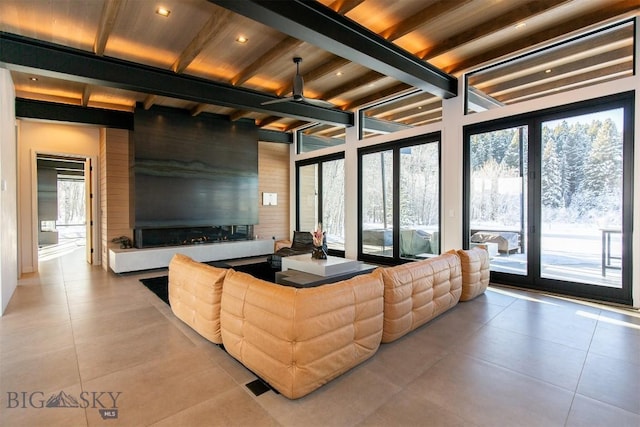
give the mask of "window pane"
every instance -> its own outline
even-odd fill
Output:
[[[420,91],[413,91],[400,97],[366,108],[362,110],[362,119],[360,123],[361,129],[361,139],[383,134],[387,134],[411,128],[441,121],[442,119],[442,99],[436,96]]]
[[[312,231],[316,229],[318,222],[318,202],[317,163],[312,165],[302,166],[298,168],[299,178],[299,187],[298,191],[299,199],[299,231]]]
[[[345,237],[344,226],[344,159],[322,162],[322,209],[323,215],[322,226],[326,234],[327,245],[329,249],[345,251],[344,242]]]
[[[393,253],[393,154],[391,150],[362,155],[362,252],[368,254],[392,257]]]
[[[621,261],[622,257],[623,167],[623,108],[561,119],[542,123],[541,216],[541,273],[542,277],[615,287],[622,287]]]
[[[298,142],[298,153],[305,153],[329,147],[343,145],[345,142],[345,127],[318,124],[299,131],[297,132]]]
[[[527,152],[527,127],[517,127],[507,129],[472,135],[470,151],[471,172],[470,185],[470,247],[480,245],[488,249],[491,256],[491,270],[523,275],[527,275],[527,266],[525,233],[527,221],[524,205],[526,198],[527,163],[523,154]]]
[[[400,256],[406,258],[425,258],[432,254],[439,254],[439,156],[439,142],[424,144],[400,148]]]

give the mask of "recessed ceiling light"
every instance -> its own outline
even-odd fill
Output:
[[[34,81],[38,81],[39,80],[35,77],[30,77],[30,80],[36,82]]]
[[[545,73],[547,73],[547,74],[552,72],[552,70],[551,69],[547,69],[546,68]]]
[[[166,17],[168,17],[169,16],[171,12],[170,10],[163,7],[158,7],[158,9],[156,9],[156,13],[161,16]]]
[[[335,75],[338,77],[342,76],[343,74],[343,72],[341,71],[337,71]]]
[[[519,23],[515,25],[515,29],[519,30],[525,28],[527,24],[524,22],[520,22],[522,23]]]
[[[241,35],[236,38],[236,42],[243,44],[247,43],[248,42],[248,38],[244,36]]]

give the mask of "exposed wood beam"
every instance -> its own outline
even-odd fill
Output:
[[[258,126],[263,127],[264,127],[273,123],[281,119],[280,117],[274,116],[270,116],[263,119],[258,122]]]
[[[171,68],[176,73],[182,73],[201,52],[215,34],[223,30],[231,21],[233,14],[226,10],[216,8],[209,19],[187,47],[175,61]]]
[[[401,113],[407,111],[414,111],[420,109],[428,110],[430,106],[441,105],[441,101],[438,97],[420,92],[414,95],[403,97],[393,102],[384,104],[367,110],[367,113],[373,116],[385,118],[390,115]]]
[[[200,103],[198,104],[190,110],[190,113],[192,117],[194,117],[205,111],[207,104]]]
[[[241,85],[251,78],[258,71],[265,65],[285,55],[289,55],[290,52],[300,46],[304,42],[288,36],[276,46],[257,59],[231,80],[231,83],[235,85]],[[310,82],[336,69],[349,63],[349,61],[338,57],[336,57],[331,60],[316,68],[311,72],[304,75],[305,81]],[[365,0],[335,0],[329,7],[333,10],[342,15],[348,12],[363,2]],[[281,96],[288,93],[292,90],[292,82],[290,82],[276,92]],[[239,118],[244,117],[243,113],[239,111],[231,115]]]
[[[483,23],[474,26],[462,32],[439,41],[435,44],[415,54],[425,60],[433,58],[441,54],[483,37],[487,36],[528,19],[532,18],[568,2],[570,0],[536,0],[526,4],[517,6],[517,7],[505,13],[500,15],[500,19],[491,19]]]
[[[428,25],[433,22],[437,21],[441,15],[455,11],[473,0],[458,0],[454,1],[448,0],[440,0],[432,4],[417,12],[410,17],[386,29],[379,34],[387,40],[395,40],[417,29]]]
[[[329,100],[340,95],[345,93],[362,87],[379,80],[385,77],[381,75],[375,71],[369,71],[363,75],[343,84],[324,93],[319,97],[322,99]]]
[[[308,124],[308,122],[302,121],[298,121],[294,122],[285,127],[285,131],[288,132],[293,130],[297,128]]]
[[[284,55],[289,55],[291,51],[300,46],[304,42],[288,36],[266,52],[235,76],[231,79],[230,83],[234,85],[242,85],[266,65],[283,56]]]
[[[143,108],[146,110],[148,110],[153,106],[156,101],[158,95],[150,94],[148,95],[147,95],[143,102]]]
[[[349,111],[370,103],[384,99],[393,95],[398,94],[412,88],[413,87],[405,83],[401,83],[396,85],[371,94],[359,99],[355,100],[348,104],[341,106],[342,109]]]
[[[457,79],[433,66],[420,60],[408,52],[332,10],[318,2],[307,2],[300,0],[292,0],[287,2],[251,0],[242,1],[224,0],[208,0],[214,3],[269,26],[293,37],[321,47],[326,50],[385,75],[445,98],[457,96]]]
[[[46,76],[79,82],[146,93],[191,101],[290,117],[299,120],[315,121],[340,125],[352,126],[354,122],[353,114],[335,109],[323,108],[308,104],[295,102],[286,102],[266,105],[262,103],[278,98],[264,93],[190,76],[176,74],[170,71],[105,57],[99,57],[86,52],[36,40],[0,32],[0,65],[10,70],[39,73]]]
[[[495,47],[447,67],[447,71],[454,74],[458,74],[482,64],[486,63],[521,50],[529,49],[533,46],[597,24],[606,20],[637,11],[638,7],[638,0],[623,0],[604,9],[588,13],[579,17],[545,29],[513,41],[503,46]]]
[[[105,0],[100,21],[94,43],[93,50],[96,55],[102,56],[106,47],[107,42],[115,24],[121,5],[121,0]]]
[[[90,98],[91,92],[91,86],[87,84],[87,85],[84,86],[81,103],[82,106],[86,107],[88,104]]]
[[[237,121],[243,118],[252,113],[250,111],[242,110],[237,110],[230,114],[230,120],[233,121]]]
[[[343,15],[347,13],[365,1],[363,0],[337,0],[330,4],[329,8],[333,10],[337,13]]]
[[[546,81],[539,85],[531,86],[509,93],[508,100],[498,96],[497,99],[502,100],[508,104],[525,100],[537,98],[552,93],[557,93],[559,87],[568,89],[573,88],[584,87],[625,76],[631,76],[633,72],[632,64],[618,64],[613,66],[577,75],[573,75],[566,78],[550,81]]]

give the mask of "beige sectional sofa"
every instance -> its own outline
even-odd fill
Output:
[[[208,340],[223,345],[227,352],[289,399],[300,398],[373,356],[381,344],[396,340],[456,305],[463,294],[468,301],[483,293],[488,284],[488,253],[483,249],[475,248],[468,251],[453,251],[436,257],[392,267],[381,267],[372,272],[334,283],[311,288],[296,288],[270,283],[241,272],[213,267],[194,261],[183,255],[175,255],[169,266],[169,300],[174,314]]]

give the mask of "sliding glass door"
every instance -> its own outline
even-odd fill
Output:
[[[439,135],[430,135],[361,150],[359,155],[360,187],[360,232],[359,258],[374,262],[393,263],[430,257],[440,253],[440,162]]]
[[[630,262],[631,258],[633,107],[631,95],[623,95],[565,108],[545,111],[498,122],[465,128],[465,193],[465,241],[470,247],[479,245],[488,249],[491,255],[492,280],[578,296],[627,303],[631,301]]]
[[[344,255],[345,228],[344,219],[344,159],[342,154],[336,156],[317,158],[297,163],[297,177],[298,199],[297,229],[301,231],[315,231],[320,224],[326,234],[327,246],[330,252],[335,255]]]

